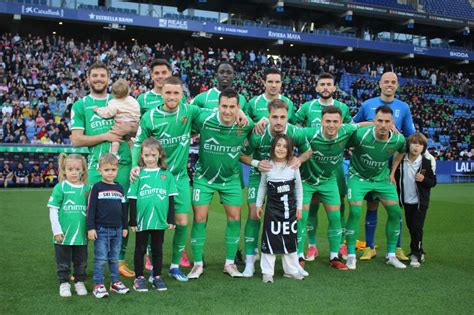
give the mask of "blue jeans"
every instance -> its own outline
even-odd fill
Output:
[[[97,227],[96,231],[97,235],[97,238],[94,243],[94,263],[93,280],[95,285],[104,284],[104,266],[108,261],[110,277],[113,284],[119,280],[118,261],[122,239],[122,227],[117,228]]]

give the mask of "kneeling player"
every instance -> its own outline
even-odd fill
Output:
[[[256,203],[258,219],[260,216],[265,196],[267,194],[267,202],[264,217],[264,227],[262,235],[262,240],[261,251],[262,249],[261,266],[264,283],[273,283],[273,279],[276,254],[283,254],[282,261],[285,277],[301,280],[305,278],[299,271],[298,257],[296,251],[296,246],[297,220],[301,218],[302,210],[302,196],[303,194],[300,174],[298,169],[294,169],[288,165],[288,161],[291,160],[293,153],[293,147],[291,139],[286,135],[280,134],[274,137],[270,151],[271,159],[270,163],[272,167],[270,171],[262,174]]]

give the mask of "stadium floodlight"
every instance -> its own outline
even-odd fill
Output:
[[[284,11],[284,1],[276,1],[278,2],[274,5],[275,10],[279,13],[283,13]]]

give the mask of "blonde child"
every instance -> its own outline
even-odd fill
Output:
[[[144,258],[149,238],[151,238],[151,247],[153,271],[152,283],[154,288],[159,291],[168,290],[161,276],[162,264],[163,243],[165,230],[175,228],[174,211],[174,196],[178,194],[175,185],[175,180],[172,174],[166,170],[166,158],[165,153],[159,141],[153,138],[149,138],[142,142],[139,162],[141,169],[138,179],[131,184],[128,193],[128,198],[130,202],[130,230],[136,232],[136,243],[134,259],[135,271],[136,278],[133,285],[134,290],[141,292],[148,291],[146,280],[143,275],[144,271]]]
[[[59,292],[61,297],[71,297],[71,287],[69,282],[70,276],[70,267],[72,262],[74,268],[74,285],[76,293],[81,296],[88,294],[84,284],[86,278],[87,256],[87,237],[86,220],[87,200],[90,187],[87,183],[88,174],[86,161],[84,157],[78,154],[71,154],[69,155],[61,154],[59,158],[59,182],[54,188],[47,205],[49,209],[54,242],[55,255],[57,267],[57,273],[60,284]]]
[[[127,141],[136,135],[140,119],[140,105],[134,98],[129,95],[129,86],[127,81],[123,79],[118,79],[112,86],[112,94],[114,98],[108,102],[107,106],[101,108],[97,107],[93,109],[100,117],[105,119],[114,118],[116,122],[112,128],[113,132],[123,137]],[[111,153],[117,155],[118,149],[119,151],[120,142],[112,142],[111,147]]]
[[[270,152],[272,169],[268,172],[262,174],[258,192],[256,204],[257,210],[257,216],[260,218],[265,197],[267,197],[267,201],[264,216],[261,251],[262,251],[261,262],[261,266],[264,283],[273,283],[274,269],[276,254],[282,254],[282,261],[285,277],[301,280],[305,278],[299,272],[299,267],[297,252],[297,219],[301,218],[302,214],[303,192],[300,174],[298,169],[291,168],[287,163],[293,158],[293,147],[291,139],[286,135],[277,135],[273,140]]]

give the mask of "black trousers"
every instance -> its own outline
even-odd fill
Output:
[[[149,238],[151,238],[151,253],[153,269],[153,276],[161,276],[162,266],[163,243],[164,239],[164,230],[147,230],[136,233],[136,243],[134,257],[134,263],[135,273],[136,277],[143,276],[144,270],[144,258]]]
[[[411,254],[417,256],[419,260],[424,253],[422,244],[423,236],[423,228],[426,215],[427,211],[427,208],[420,208],[419,210],[418,204],[404,204],[406,223],[410,233],[411,239],[410,246],[411,250]]]
[[[57,272],[59,283],[70,282],[71,262],[72,262],[74,269],[74,274],[75,282],[84,282],[86,278],[87,261],[88,257],[87,245],[61,245],[55,244],[54,246],[56,262],[57,266]]]

